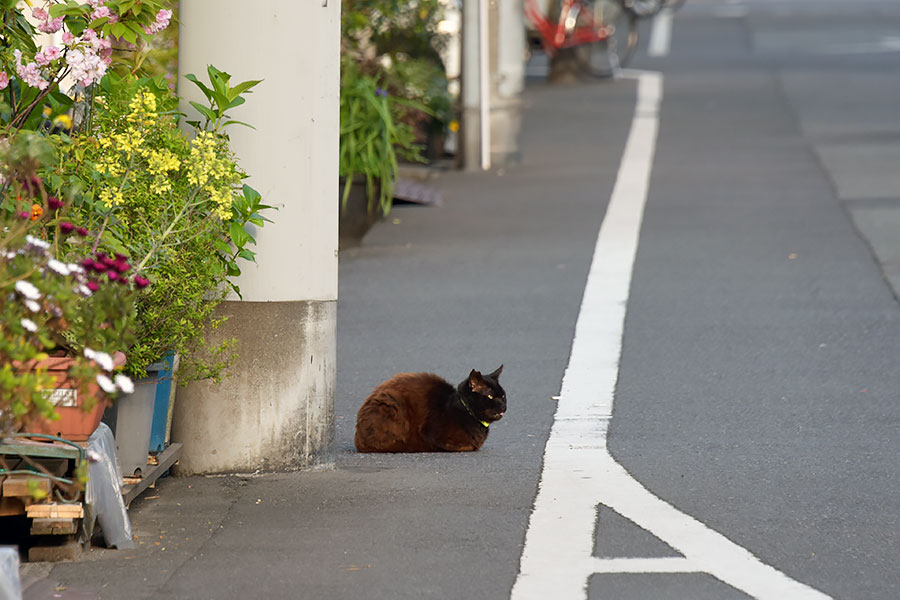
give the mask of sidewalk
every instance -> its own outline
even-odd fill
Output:
[[[137,547],[133,552],[93,548],[77,563],[23,565],[27,598],[340,598],[507,597],[518,568],[519,554],[536,487],[542,453],[566,359],[593,245],[611,190],[633,110],[634,82],[624,80],[571,87],[530,86],[526,94],[522,165],[490,173],[445,172],[432,182],[445,196],[442,207],[400,205],[368,235],[361,247],[342,252],[340,277],[336,468],[329,471],[250,476],[166,478],[135,502],[130,511]],[[482,451],[474,454],[377,456],[356,454],[351,447],[356,410],[371,388],[395,372],[425,370],[459,381],[473,368],[492,370],[502,363],[510,413],[496,426]]]

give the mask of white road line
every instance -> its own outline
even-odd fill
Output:
[[[667,56],[670,50],[673,12],[670,8],[665,8],[653,17],[650,39],[648,43],[648,56],[655,57],[660,57]]]
[[[612,413],[626,309],[657,137],[659,107],[662,97],[662,75],[650,72],[626,71],[622,75],[638,79],[637,104],[615,186],[599,233],[578,317],[569,363],[563,379],[558,407],[545,450],[540,484],[526,535],[518,576],[511,592],[511,600],[578,600],[586,598],[588,578],[594,573],[706,573],[761,600],[824,600],[828,597],[764,564],[748,551],[652,494],[619,465],[607,450],[607,432]],[[600,559],[593,556],[597,506],[606,505],[671,546],[685,558],[631,558]]]

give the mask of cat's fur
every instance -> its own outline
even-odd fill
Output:
[[[396,375],[378,386],[366,400],[358,412],[355,445],[359,452],[408,452],[471,451],[478,450],[486,440],[490,424],[500,419],[506,411],[506,395],[498,380],[503,365],[494,372],[486,376],[473,369],[465,380],[455,387],[439,376],[428,373],[405,373]]]

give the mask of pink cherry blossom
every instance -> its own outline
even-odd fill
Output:
[[[75,40],[75,39],[74,35],[70,32],[67,31],[63,33],[62,38],[63,43],[68,44],[66,45],[72,44]]]
[[[35,55],[35,62],[41,66],[45,66],[60,57],[60,50],[55,46],[50,46]]]
[[[90,15],[91,20],[94,20],[110,16],[111,12],[109,8],[100,4]]]
[[[33,8],[32,11],[33,18],[43,21],[49,20],[49,15],[46,10],[39,8]]]
[[[49,86],[49,82],[44,79],[41,74],[37,64],[35,62],[31,62],[23,66],[21,63],[21,52],[15,49],[14,54],[17,65],[16,69],[18,75],[27,85],[43,90]]]
[[[162,9],[157,13],[155,22],[148,26],[143,27],[146,33],[151,35],[163,30],[168,27],[172,14],[172,10]]]
[[[86,87],[100,80],[106,72],[108,64],[102,57],[97,54],[90,47],[83,50],[79,49],[73,49],[69,51],[66,57],[66,61],[71,69],[71,76],[82,85]]]
[[[5,89],[8,85],[9,83],[9,79],[8,74],[4,71],[0,71],[0,90],[1,90]]]
[[[63,25],[64,21],[63,17],[58,17],[54,19],[42,22],[38,25],[38,29],[44,33],[55,33],[61,29]]]

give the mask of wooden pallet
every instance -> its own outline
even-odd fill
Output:
[[[52,501],[56,485],[52,480],[39,474],[19,473],[0,475],[0,518],[3,522],[0,531],[11,537],[3,542],[14,542],[27,551],[28,561],[48,561],[71,560],[77,558],[81,547],[76,541],[84,516],[84,507],[81,502],[67,503]],[[54,442],[15,438],[0,442],[0,453],[7,469],[17,471],[33,470],[38,467],[53,476],[71,479],[75,467],[84,457],[83,450],[72,445]],[[44,496],[44,500],[37,500],[36,497]]]
[[[17,525],[21,530],[17,544],[28,549],[28,561],[48,561],[75,560],[81,552],[81,546],[77,541],[80,533],[84,539],[90,539],[93,527],[90,506],[79,503],[52,502],[47,499],[36,502],[33,490],[40,490],[52,498],[53,486],[52,480],[37,475],[13,474],[0,476],[0,532],[4,531],[4,517],[18,518]],[[5,459],[10,470],[26,467],[25,462],[17,456],[24,453],[53,475],[70,478],[74,464],[82,457],[77,449],[63,444],[52,444],[19,439],[12,443],[0,443],[0,453]],[[183,446],[173,442],[160,454],[148,457],[148,469],[143,477],[130,479],[121,491],[126,507],[160,477],[182,456]]]

